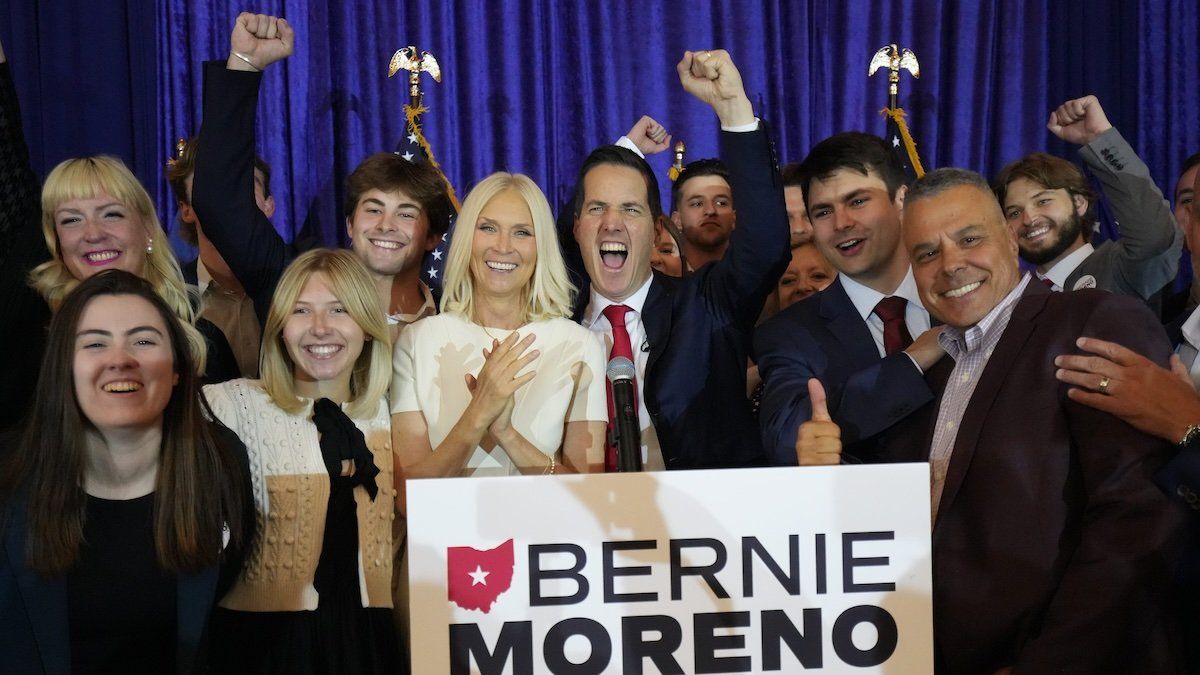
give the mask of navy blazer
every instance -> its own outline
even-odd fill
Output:
[[[5,673],[67,674],[71,672],[66,577],[47,579],[27,567],[25,559],[27,527],[25,499],[13,502],[4,515],[6,523],[2,542],[3,554],[0,558],[0,662]],[[177,629],[176,672],[191,673],[210,611],[216,600],[218,567],[214,565],[196,574],[177,576]]]
[[[826,389],[831,418],[840,425],[845,455],[868,460],[878,451],[879,434],[930,401],[933,393],[908,355],[898,352],[881,359],[870,331],[847,294],[839,276],[828,288],[787,308],[760,326],[755,337],[755,356],[764,385],[760,411],[760,420],[763,442],[769,461],[779,465],[796,465],[795,443],[798,426],[811,417],[807,380],[817,377]]]
[[[0,508],[0,671],[8,675],[28,674],[65,675],[71,673],[67,586],[67,577],[45,578],[26,566],[27,516],[27,493],[19,492],[11,503]],[[242,521],[245,542],[240,550],[227,549],[219,562],[197,573],[177,575],[177,643],[175,655],[176,672],[182,675],[196,671],[211,609],[232,583],[242,566],[245,554],[255,537],[255,513],[248,459],[244,446],[230,430],[218,426],[218,433],[235,447],[239,464],[240,484],[246,509]]]
[[[765,122],[754,132],[720,132],[721,157],[728,167],[738,222],[724,257],[681,279],[654,272],[642,314],[649,350],[642,394],[655,429],[667,469],[716,468],[762,465],[763,457],[756,424],[746,393],[746,375],[752,330],[765,301],[790,261],[789,233],[781,183]],[[585,284],[578,298],[585,305],[590,296]]]
[[[254,192],[255,128],[261,72],[229,71],[222,60],[204,63],[203,78],[203,116],[198,139],[191,204],[204,227],[204,233],[224,259],[253,303],[260,322],[265,325],[276,285],[284,270],[299,252],[298,247],[286,243],[257,205]]]

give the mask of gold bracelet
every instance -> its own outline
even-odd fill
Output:
[[[551,454],[548,458],[548,464],[546,469],[543,473],[543,475],[553,475],[555,472],[556,465],[555,463],[554,454]]]
[[[241,53],[234,51],[230,51],[231,55],[243,61],[257,72],[262,72],[262,69],[258,67],[251,61],[249,57]]]

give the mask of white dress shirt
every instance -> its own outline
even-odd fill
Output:
[[[905,322],[910,335],[914,340],[931,327],[930,315],[921,302],[912,272],[910,268],[897,288],[890,294],[886,295],[853,280],[847,275],[839,275],[845,291],[861,317],[868,327],[881,358],[886,355],[884,340],[884,322],[873,310],[883,297],[896,296],[906,299]]]
[[[1197,354],[1200,350],[1200,308],[1196,308],[1184,323],[1181,329],[1183,339],[1175,351],[1183,361],[1184,366],[1188,368],[1194,385],[1200,388],[1200,359]]]
[[[1065,285],[1068,278],[1082,262],[1092,254],[1095,249],[1089,242],[1062,259],[1044,274],[1036,272],[1038,279],[1048,279],[1053,283],[1052,290],[1059,292],[1066,290]]]
[[[632,309],[624,315],[633,353],[637,377],[637,393],[639,425],[641,429],[641,441],[643,466],[645,470],[663,470],[665,467],[655,430],[651,422],[644,395],[645,377],[649,353],[648,337],[642,318],[642,313],[653,279],[652,275],[635,293],[621,302],[615,302],[601,295],[592,287],[589,302],[581,324],[600,335],[604,341],[606,358],[611,351],[613,342],[611,325],[603,313],[609,305],[622,304]]]

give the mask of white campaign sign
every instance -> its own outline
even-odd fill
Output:
[[[568,476],[414,480],[407,483],[413,673],[739,673],[743,672],[932,673],[931,559],[928,467],[924,463]]]

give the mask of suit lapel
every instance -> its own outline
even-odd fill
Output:
[[[672,300],[675,289],[655,272],[649,288],[646,302],[643,307],[641,317],[649,346],[649,354],[646,368],[647,380],[657,361],[664,352],[672,329]],[[640,349],[642,345],[633,345],[634,350]]]
[[[1002,336],[985,366],[959,426],[938,510],[939,514],[947,514],[968,471],[985,422],[1009,372],[1012,364],[1018,357],[1037,324],[1035,319],[1050,296],[1050,291],[1039,284],[1031,283],[1016,306]],[[933,421],[936,425],[936,415]]]
[[[836,341],[840,343],[850,357],[850,362],[856,366],[874,363],[879,360],[879,352],[870,331],[845,291],[839,277],[828,289],[820,294],[819,314],[826,320],[826,326]]]
[[[69,659],[70,654],[66,583],[64,578],[46,579],[27,567],[25,558],[27,531],[25,500],[21,499],[14,502],[9,511],[10,519],[6,528],[5,547],[37,645],[38,650],[46,673],[66,673],[70,672]]]
[[[215,597],[218,574],[217,566],[213,565],[198,573],[187,575],[180,574],[177,578],[177,635],[176,670],[181,673],[186,673],[191,671],[195,658]]]

